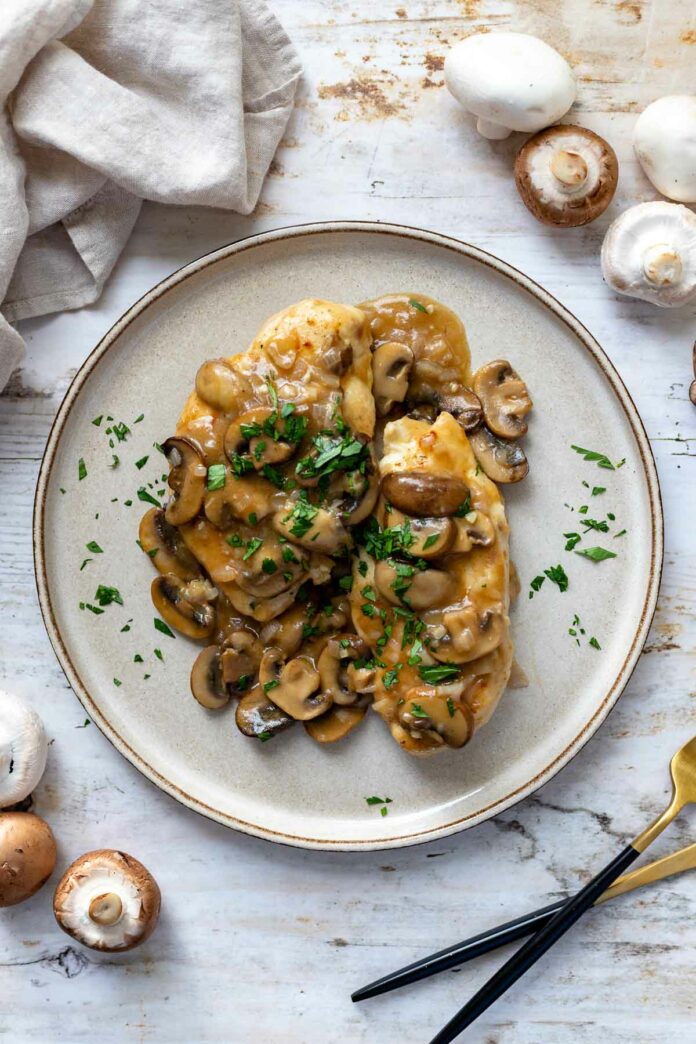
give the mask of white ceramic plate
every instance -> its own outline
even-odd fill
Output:
[[[40,601],[48,632],[66,675],[92,720],[146,776],[186,805],[223,823],[262,837],[310,848],[349,849],[401,846],[449,834],[481,822],[531,793],[567,763],[599,726],[625,686],[642,648],[656,602],[662,558],[662,520],[658,481],[647,438],[631,399],[607,357],[582,325],[545,291],[503,262],[470,246],[428,232],[393,226],[339,223],[278,230],[225,247],[185,267],[149,292],[118,321],[80,369],[55,420],[40,473],[35,510],[35,558]],[[513,613],[513,634],[529,687],[506,692],[493,719],[464,750],[416,760],[402,753],[375,714],[335,748],[318,747],[299,727],[262,746],[240,736],[229,711],[208,715],[190,697],[187,679],[196,648],[181,636],[174,641],[154,630],[149,588],[154,571],[135,543],[139,519],[146,507],[134,496],[139,485],[163,473],[165,461],[152,446],[170,434],[202,360],[244,349],[265,317],[307,295],[352,302],[403,289],[434,296],[458,312],[466,324],[475,364],[501,356],[509,358],[528,383],[536,406],[525,446],[531,465],[529,478],[506,492],[512,531],[512,552],[522,580],[522,596]],[[619,557],[597,564],[565,551],[563,533],[576,530],[582,516],[563,505],[590,505],[588,517],[615,515],[612,532],[583,543],[609,546]],[[133,434],[114,448],[121,462],[113,471],[105,427],[91,424],[99,414],[127,422]],[[532,577],[562,562],[571,581],[564,594],[548,580],[532,601],[527,596]],[[125,605],[112,604],[98,617],[78,605],[93,601],[98,583],[118,587]],[[627,462],[618,471],[602,470],[569,449],[572,442]],[[370,794],[392,797],[387,817],[364,801]],[[567,632],[577,612],[586,631],[579,647]],[[91,556],[84,546],[94,539],[104,551]],[[583,481],[608,490],[592,498]],[[88,476],[78,481],[78,459],[84,458]],[[148,453],[148,463],[139,471],[134,463]],[[594,634],[602,650],[586,644]]]

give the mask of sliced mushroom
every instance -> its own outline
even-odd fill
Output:
[[[353,688],[351,682],[356,680],[355,673],[349,674],[349,668],[354,665],[354,661],[367,659],[370,655],[369,647],[363,639],[354,634],[338,634],[329,639],[319,657],[318,666],[322,690],[330,695],[334,704],[341,706],[350,706],[357,702],[360,695],[357,689]],[[358,675],[359,683],[366,687],[361,691],[369,691],[370,679]],[[372,669],[372,688],[374,688],[375,671]]]
[[[450,550],[456,553],[468,553],[473,546],[486,547],[492,545],[496,538],[495,528],[489,516],[479,510],[471,510],[466,516],[456,519],[456,538]]]
[[[294,602],[300,584],[296,583],[286,590],[274,596],[265,598],[251,595],[243,590],[235,583],[220,584],[221,591],[239,613],[250,617],[260,623],[266,623],[285,612]]]
[[[473,731],[469,713],[451,698],[427,690],[414,689],[409,692],[408,696],[400,706],[398,713],[399,722],[412,735],[419,736],[425,733],[434,733],[443,740],[446,745],[455,748],[463,747],[470,738]]]
[[[277,705],[294,719],[305,721],[316,717],[328,710],[332,703],[332,697],[330,693],[318,691],[320,687],[320,675],[309,656],[298,656],[285,663],[281,649],[271,647],[264,652],[259,669],[259,682]]]
[[[469,434],[470,444],[477,461],[487,476],[497,483],[506,484],[520,481],[527,475],[529,468],[528,462],[523,450],[518,443],[500,439],[484,426]]]
[[[250,517],[255,517],[258,522],[262,520],[273,511],[273,494],[269,492],[269,481],[261,476],[253,474],[242,477],[228,476],[224,486],[216,490],[207,492],[204,501],[204,512],[207,519],[218,528],[227,528],[236,520],[247,522]]]
[[[172,573],[156,577],[151,586],[151,594],[154,605],[166,622],[186,636],[196,640],[203,640],[212,634],[216,621],[216,611],[210,603],[217,595],[216,589],[207,581],[193,580],[186,583]]]
[[[294,719],[285,713],[265,694],[262,686],[258,683],[251,691],[240,699],[235,712],[235,721],[238,728],[244,735],[262,740],[266,740],[294,724]]]
[[[261,631],[260,635],[261,641],[265,646],[275,646],[281,649],[286,657],[292,657],[300,647],[303,639],[303,631],[308,622],[308,614],[306,605],[297,604],[275,619],[268,622]]]
[[[246,381],[223,359],[207,360],[198,370],[195,383],[197,395],[209,405],[226,413],[233,412],[241,396],[246,389]]]
[[[337,513],[325,508],[317,508],[303,501],[297,501],[293,504],[288,504],[273,515],[272,522],[274,529],[282,535],[303,547],[331,554],[337,553],[340,547],[350,547],[351,539]]]
[[[442,517],[454,515],[466,500],[469,493],[468,487],[462,480],[454,476],[437,474],[426,471],[411,470],[391,473],[382,480],[382,493],[387,501],[401,511],[412,516],[427,517]]]
[[[255,633],[246,629],[238,629],[229,634],[224,641],[221,653],[221,664],[222,676],[225,683],[240,691],[250,688],[252,682],[256,681],[259,666],[263,652],[263,644]]]
[[[345,706],[335,706],[319,717],[304,723],[304,727],[311,738],[317,742],[323,744],[333,743],[343,738],[357,726],[363,719],[367,710],[367,704],[363,705]]]
[[[167,522],[164,510],[152,507],[142,518],[139,530],[139,539],[142,550],[148,554],[159,573],[172,573],[185,581],[201,576],[201,569],[196,559],[186,546],[178,529]]]
[[[526,385],[507,360],[495,360],[479,368],[473,376],[474,389],[481,403],[487,427],[495,434],[502,438],[513,439],[524,435],[528,431],[526,417],[532,408],[532,402]]]
[[[379,496],[380,488],[377,463],[374,456],[374,452],[371,447],[370,456],[365,475],[359,470],[346,473],[343,484],[346,494],[340,504],[340,513],[345,525],[353,526],[365,520],[372,512]]]
[[[230,700],[230,693],[223,675],[220,647],[212,644],[201,651],[194,662],[191,673],[190,682],[192,694],[197,701],[207,709],[214,710],[222,709]]]
[[[207,470],[200,448],[190,439],[177,436],[166,440],[162,447],[170,466],[168,483],[174,494],[165,508],[165,520],[173,526],[179,526],[192,520],[200,511],[205,493]]]
[[[244,412],[231,422],[225,434],[224,447],[226,456],[233,461],[239,454],[247,453],[255,469],[259,471],[267,464],[273,465],[287,461],[292,457],[297,446],[273,437],[278,428],[278,424],[272,424],[270,435],[267,423],[275,411],[267,407],[259,407]],[[282,427],[283,421],[277,423]]]
[[[430,609],[443,603],[452,592],[454,580],[449,573],[435,569],[417,570],[414,566],[389,560],[384,560],[377,563],[375,570],[375,583],[382,595],[394,605],[406,604],[415,610]]]
[[[429,560],[439,557],[449,550],[457,534],[457,524],[459,520],[444,516],[431,518],[409,517],[400,512],[393,510],[389,516],[390,529],[397,526],[408,527],[412,540],[407,549],[412,556]]]
[[[483,656],[497,648],[504,637],[505,623],[501,609],[487,609],[481,612],[472,604],[467,604],[461,607],[444,612],[442,617],[443,633],[440,637],[439,629],[434,635],[429,634],[430,640],[427,647],[430,653],[440,661],[460,663],[468,663]]]
[[[388,414],[394,404],[403,402],[407,396],[409,378],[414,359],[413,351],[406,345],[391,340],[377,347],[372,355],[373,389],[378,414],[384,416]]]
[[[472,430],[482,422],[482,406],[476,394],[469,389],[463,388],[453,393],[438,393],[437,398],[438,411],[450,413],[467,433]]]

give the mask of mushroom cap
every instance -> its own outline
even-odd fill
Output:
[[[25,799],[37,786],[45,769],[47,754],[47,740],[42,722],[38,715],[24,700],[17,695],[0,690],[0,809],[9,807]]]
[[[696,202],[696,95],[670,95],[659,99],[648,106],[638,118],[634,129],[633,140],[634,149],[645,174],[659,192],[670,199],[680,202]]]
[[[610,225],[602,245],[601,258],[603,276],[608,284],[619,293],[651,302],[662,307],[678,307],[685,304],[696,296],[696,214],[682,205],[660,201],[651,201],[629,208]]]
[[[0,908],[7,907],[20,903],[34,895],[50,877],[56,863],[56,847],[54,837],[48,824],[36,815],[24,812],[0,812]]]
[[[518,190],[525,205],[535,218],[548,225],[567,227],[587,224],[602,214],[613,198],[618,181],[618,160],[612,147],[600,136],[585,128],[567,125],[558,125],[541,131],[531,137],[520,149],[515,162],[515,179]]]
[[[159,915],[161,898],[159,887],[150,872],[136,859],[126,853],[114,850],[96,850],[85,854],[73,862],[58,883],[54,898],[54,914],[60,927],[79,942],[93,949],[108,952],[122,952],[138,946],[148,938],[156,926]],[[119,916],[114,920],[105,914],[109,907]]]
[[[574,101],[576,86],[571,68],[562,56],[545,42],[531,35],[509,32],[492,32],[472,35],[455,45],[446,57],[444,69],[446,85],[455,98],[470,112],[478,117],[477,130],[486,137],[497,139],[506,138],[511,131],[534,132],[556,121],[566,113]]]

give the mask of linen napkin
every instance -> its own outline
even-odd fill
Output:
[[[261,0],[0,0],[0,390],[22,357],[23,341],[10,322],[50,312],[80,307],[96,300],[136,221],[143,198],[166,203],[206,205],[248,213],[255,207],[266,172],[289,119],[301,70],[296,53],[282,27]]]

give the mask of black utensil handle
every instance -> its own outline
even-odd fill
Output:
[[[512,986],[569,929],[609,886],[641,853],[629,845],[579,892],[564,903],[560,911],[507,961],[432,1040],[430,1044],[448,1044],[481,1015],[489,1006]]]
[[[505,945],[519,940],[539,930],[564,906],[565,900],[561,900],[496,927],[437,952],[393,972],[357,990],[350,997],[356,1002],[380,995],[421,980],[440,972],[462,964]]]

